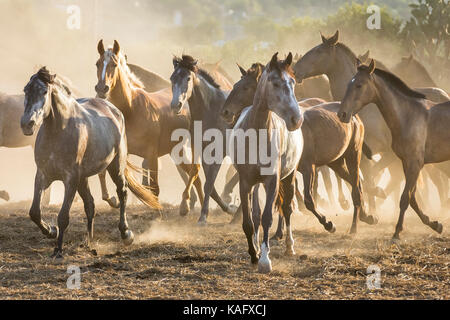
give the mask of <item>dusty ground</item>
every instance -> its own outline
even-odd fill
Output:
[[[441,236],[422,224],[413,213],[408,210],[402,242],[392,246],[390,239],[395,226],[393,218],[381,216],[377,227],[360,224],[357,237],[347,235],[351,219],[349,214],[339,216],[328,214],[337,226],[337,233],[330,235],[310,215],[294,214],[296,257],[284,257],[284,243],[273,244],[271,254],[274,271],[268,275],[262,275],[250,266],[245,238],[241,227],[228,225],[229,217],[219,212],[213,212],[208,227],[196,227],[197,211],[185,219],[179,218],[176,208],[166,207],[164,221],[153,220],[153,216],[144,206],[129,206],[129,225],[136,234],[135,244],[126,248],[119,242],[118,212],[98,203],[95,231],[96,257],[85,246],[85,219],[81,204],[76,204],[71,211],[71,224],[65,240],[65,261],[58,263],[49,257],[53,250],[53,241],[45,239],[28,217],[29,202],[0,205],[0,299],[159,299],[163,298],[190,299],[420,299],[450,299],[450,217],[448,213],[438,217],[445,227]],[[381,290],[369,291],[366,286],[366,267],[376,264],[381,270]],[[68,264],[81,266],[81,290],[69,290],[66,286]],[[56,222],[57,206],[44,210],[45,221]]]

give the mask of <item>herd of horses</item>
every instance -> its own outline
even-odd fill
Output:
[[[343,192],[344,181],[349,184],[354,211],[350,232],[356,234],[358,219],[370,225],[378,223],[378,217],[374,214],[376,206],[394,192],[398,195],[402,181],[407,180],[399,200],[400,212],[393,239],[399,239],[406,209],[411,206],[424,224],[441,234],[443,227],[438,221],[431,221],[421,208],[423,202],[416,191],[420,172],[424,173],[422,181],[428,176],[440,193],[442,207],[449,207],[448,195],[450,171],[450,98],[444,90],[438,88],[426,71],[412,56],[404,59],[390,71],[382,62],[371,59],[369,52],[358,57],[340,41],[337,31],[302,56],[289,54],[282,60],[275,53],[267,64],[256,62],[246,69],[238,65],[242,78],[235,83],[219,64],[201,64],[189,54],[173,58],[173,72],[169,81],[141,67],[129,63],[118,42],[106,50],[102,40],[98,43],[96,98],[81,98],[68,79],[52,74],[44,67],[31,77],[22,95],[0,95],[1,147],[33,146],[37,168],[30,217],[47,238],[58,239],[53,257],[62,258],[63,237],[69,223],[69,212],[76,193],[82,198],[87,218],[88,240],[93,238],[95,209],[87,178],[99,174],[103,198],[111,207],[120,208],[119,229],[123,243],[132,244],[134,236],[127,223],[126,206],[128,189],[149,207],[159,210],[158,158],[170,154],[178,142],[171,139],[174,130],[185,129],[194,135],[194,123],[201,120],[203,133],[210,129],[217,129],[225,137],[228,130],[233,132],[255,130],[258,147],[277,145],[273,172],[262,174],[264,165],[261,161],[250,162],[248,153],[243,163],[232,158],[234,165],[229,167],[225,189],[219,196],[215,182],[222,164],[204,161],[200,164],[190,159],[176,165],[185,185],[179,212],[185,216],[199,200],[201,207],[199,224],[207,223],[210,197],[226,212],[233,216],[233,222],[242,221],[252,263],[263,273],[271,271],[269,234],[274,212],[278,212],[278,226],[274,238],[286,240],[286,255],[294,255],[291,221],[295,200],[313,214],[328,232],[335,232],[336,228],[318,208],[318,174],[320,170],[330,203],[335,203],[331,186],[330,169],[336,174],[340,205],[345,209],[350,208]],[[65,189],[63,203],[58,215],[57,226],[46,224],[41,217],[41,200],[52,181],[63,181]],[[126,161],[128,153],[144,158],[141,169]],[[106,171],[116,186],[117,198],[109,195],[106,183]],[[383,169],[389,169],[390,181],[385,189],[378,186]],[[240,207],[231,204],[231,191],[239,183]],[[261,184],[265,191],[265,204],[262,210],[259,201]],[[303,178],[303,195],[298,191],[297,170]],[[134,178],[133,172],[143,173],[142,184]],[[234,152],[222,156],[237,157],[237,144],[233,144]],[[199,175],[202,167],[206,178],[203,185]],[[0,198],[9,199],[7,192],[1,191]],[[380,160],[374,161],[373,154],[380,154]],[[263,135],[263,131],[278,133],[274,135]],[[258,234],[262,226],[262,243]]]

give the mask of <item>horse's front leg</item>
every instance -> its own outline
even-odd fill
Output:
[[[279,182],[278,175],[275,175],[267,177],[264,183],[266,194],[266,201],[265,206],[262,217],[263,237],[261,248],[261,255],[258,262],[258,271],[261,273],[268,273],[272,271],[272,266],[271,261],[269,257],[270,250],[269,241],[269,231],[272,224],[273,219],[272,215],[274,210],[275,200],[278,194]]]
[[[285,255],[290,256],[295,255],[294,246],[294,241],[292,233],[291,224],[291,215],[293,211],[293,201],[295,193],[295,171],[281,181],[281,186],[283,197],[284,198],[281,207],[282,213],[286,223],[286,248]]]
[[[251,212],[250,211],[250,197],[251,187],[248,182],[240,178],[239,188],[240,192],[242,210],[243,214],[243,221],[242,225],[244,233],[245,233],[248,244],[248,252],[250,255],[252,264],[256,264],[258,261],[258,255],[255,247],[254,240],[255,230]]]
[[[63,258],[62,251],[64,233],[67,228],[69,224],[69,217],[70,209],[74,199],[79,184],[79,180],[78,175],[74,174],[65,179],[64,183],[65,189],[64,198],[62,206],[58,215],[57,221],[58,225],[58,230],[57,245],[52,256],[52,257],[57,258]]]
[[[220,164],[208,164],[204,163],[203,165],[206,178],[204,186],[204,200],[202,206],[201,213],[200,217],[198,221],[199,224],[206,224],[207,219],[209,212],[209,202],[214,186],[217,176],[221,166]]]
[[[45,236],[51,239],[57,238],[58,232],[57,227],[51,227],[46,223],[42,221],[41,214],[41,200],[43,191],[47,188],[49,184],[46,180],[45,176],[38,170],[35,177],[34,192],[33,201],[29,213],[31,219],[40,229]]]
[[[106,180],[106,170],[103,171],[98,174],[98,175],[100,183],[102,195],[102,199],[108,203],[112,208],[119,208],[119,203],[116,197],[110,197],[107,187]]]
[[[191,164],[190,166],[188,182],[186,184],[185,189],[182,195],[182,203],[181,201],[179,212],[181,216],[185,216],[189,213],[190,209],[188,202],[190,199],[190,193],[193,185],[197,180],[199,175],[200,165],[196,164]],[[200,201],[204,200],[203,199],[203,194],[200,194]]]

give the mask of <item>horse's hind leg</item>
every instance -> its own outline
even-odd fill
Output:
[[[86,214],[87,220],[88,242],[88,246],[90,243],[93,239],[94,229],[94,225],[95,207],[94,200],[90,191],[87,178],[85,178],[80,181],[78,188],[78,192],[82,199],[84,204],[84,209]]]
[[[237,172],[234,172],[234,175],[230,178],[228,177],[228,173],[231,169],[231,166],[227,173],[227,180],[222,193],[221,197],[225,202],[230,203],[231,203],[232,200],[231,195],[233,191],[233,190],[239,181],[239,176]]]
[[[251,198],[252,208],[251,206],[252,215],[254,226],[254,245],[258,255],[259,255],[260,251],[259,240],[259,233],[261,222],[261,210],[259,202],[259,190],[260,184],[257,184],[254,188],[252,193],[251,194]]]
[[[182,203],[181,201],[179,212],[181,216],[186,216],[189,212],[188,200],[190,199],[190,195],[191,189],[196,180],[198,180],[200,165],[196,164],[193,164],[189,166],[189,178],[183,193],[182,196]],[[198,195],[200,196],[200,200],[203,204],[203,191],[202,193]]]
[[[332,233],[336,230],[332,222],[327,220],[325,216],[317,212],[312,194],[312,186],[314,183],[314,176],[315,168],[313,164],[308,165],[305,163],[302,164],[301,172],[303,176],[304,188],[304,195],[305,205],[307,209],[313,213],[326,230]]]
[[[43,191],[50,184],[46,180],[43,174],[38,170],[35,177],[34,192],[33,201],[29,213],[31,219],[40,229],[43,234],[47,237],[53,239],[57,237],[58,231],[56,227],[51,227],[46,223],[42,221],[41,214],[41,200]]]
[[[120,205],[120,211],[119,230],[121,234],[121,237],[125,245],[131,245],[134,239],[134,235],[132,231],[128,227],[126,211],[126,206],[128,193],[126,180],[124,174],[124,166],[126,166],[126,155],[123,155],[125,159],[121,159],[119,153],[112,162],[107,169],[112,179],[116,186],[117,194],[119,199]]]
[[[294,246],[294,240],[292,234],[291,226],[291,222],[290,218],[293,211],[293,200],[295,192],[295,170],[293,173],[281,181],[281,187],[280,187],[283,191],[283,201],[281,206],[284,219],[286,223],[286,248],[285,255],[290,256],[295,255]]]
[[[183,165],[179,164],[181,165],[176,165],[176,168],[185,185],[186,186],[189,182],[189,173],[190,169],[184,169]],[[189,208],[190,210],[194,209],[195,205],[195,204],[197,201],[198,200],[196,192],[192,192],[193,190],[192,186],[190,192],[190,197]],[[194,184],[195,186],[195,181]]]
[[[98,174],[98,175],[101,187],[102,195],[102,199],[108,203],[112,208],[119,208],[119,203],[116,197],[110,197],[107,187],[106,180],[106,170],[103,171]]]
[[[241,201],[243,216],[243,221],[242,226],[247,239],[249,249],[247,250],[250,255],[252,264],[256,264],[258,261],[258,257],[254,243],[253,239],[255,231],[251,213],[250,210],[250,196],[251,188],[246,181],[245,182],[241,177],[240,182],[240,193]]]
[[[204,186],[204,193],[205,197],[203,202],[201,211],[201,215],[198,221],[198,223],[202,224],[206,223],[209,211],[209,201],[214,188],[214,184],[216,180],[221,164],[209,164],[211,165],[204,164],[203,166],[205,170],[205,174],[206,178]],[[227,209],[227,207],[221,207],[222,208]]]
[[[73,174],[64,181],[65,190],[63,203],[57,218],[58,225],[58,229],[57,246],[55,249],[52,257],[58,258],[62,258],[62,250],[64,233],[69,225],[69,217],[70,209],[74,199],[79,183],[79,179],[77,175]]]

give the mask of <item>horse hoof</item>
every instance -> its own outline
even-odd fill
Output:
[[[391,244],[393,244],[398,245],[400,242],[401,241],[399,236],[398,234],[394,234],[391,240]]]
[[[284,255],[288,257],[290,257],[295,256],[295,252],[291,247],[290,249],[286,249],[286,250]]]
[[[356,227],[352,227],[350,230],[349,234],[351,235],[355,235],[357,232],[357,228]]]
[[[230,204],[230,206],[229,204],[226,212],[231,215],[233,215],[237,213],[238,209],[238,207],[236,205],[232,204]]]
[[[189,212],[189,208],[186,200],[183,200],[181,204],[180,203],[180,207],[179,212],[180,216],[186,216]]]
[[[442,233],[443,229],[443,228],[442,224],[437,221],[433,221],[432,223],[431,221],[430,227],[435,231],[440,234]]]
[[[131,245],[133,243],[134,239],[134,235],[132,231],[131,230],[127,230],[126,232],[125,230],[124,236],[122,238],[123,243],[127,246]]]
[[[258,272],[261,273],[266,274],[271,272],[272,270],[272,265],[270,259],[263,259],[265,260],[260,259],[258,263]]]
[[[198,226],[205,226],[207,225],[207,221],[205,217],[200,217],[197,223]]]
[[[343,210],[345,210],[345,211],[350,209],[350,205],[349,201],[345,200],[341,200],[343,201],[340,201],[340,205]]]
[[[336,229],[332,222],[330,221],[326,223],[325,226],[325,230],[329,232],[329,233],[333,233],[337,230]]]
[[[0,198],[6,201],[9,201],[10,200],[10,196],[9,196],[8,192],[4,191],[0,191]]]
[[[47,234],[47,238],[51,239],[55,239],[57,238],[59,234],[59,230],[57,226],[50,226],[50,231],[48,235]]]
[[[56,260],[63,260],[64,258],[63,253],[62,255],[62,250],[60,250],[57,248],[55,248],[53,254],[51,255],[51,259],[52,258]]]
[[[274,235],[270,238],[270,241],[274,241],[277,242],[282,240],[283,239],[283,235],[276,234]]]
[[[111,208],[119,208],[120,206],[120,204],[116,197],[111,197],[103,200],[106,201]]]
[[[378,223],[378,217],[377,217],[374,215],[367,215],[365,216],[360,216],[360,220],[370,225],[374,225]]]

